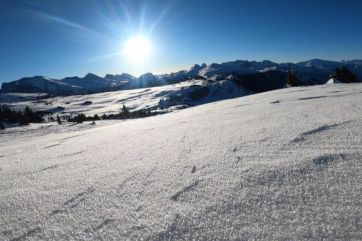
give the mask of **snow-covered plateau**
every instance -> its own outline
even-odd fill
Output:
[[[23,240],[362,240],[362,84],[329,84],[317,86],[288,88],[227,100],[219,101],[148,118],[120,121],[99,121],[93,126],[86,122],[77,125],[46,123],[0,130],[0,240],[18,241]]]

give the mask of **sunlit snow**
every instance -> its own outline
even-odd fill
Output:
[[[362,161],[362,86],[358,84],[339,84],[285,89],[202,105],[171,113],[142,119],[121,121],[98,121],[94,126],[86,122],[77,125],[33,124],[27,127],[10,128],[0,132],[0,240],[277,240],[327,239],[346,240],[359,240],[362,236],[361,209]],[[107,93],[95,95],[100,97]]]

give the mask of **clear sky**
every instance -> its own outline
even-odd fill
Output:
[[[125,72],[138,75],[144,72],[165,73],[187,68],[196,63],[224,62],[238,59],[257,60],[267,59],[278,62],[293,62],[315,58],[334,60],[362,59],[362,0],[199,0],[35,0],[0,0],[0,82],[13,80],[26,76],[43,75],[55,78],[78,75],[82,76],[89,72],[101,75],[108,73],[115,74]],[[138,64],[131,63],[123,53],[125,42],[134,35],[141,35],[146,37],[152,45],[152,52],[146,63]]]

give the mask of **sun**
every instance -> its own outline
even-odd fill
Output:
[[[141,64],[147,61],[151,55],[152,51],[152,46],[150,40],[146,37],[141,35],[137,35],[137,36],[130,37],[125,43],[123,51],[129,62],[133,63],[134,64]]]

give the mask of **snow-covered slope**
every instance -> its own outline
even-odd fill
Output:
[[[10,104],[13,103],[31,101],[35,101],[40,99],[50,97],[46,94],[36,93],[35,94],[29,93],[0,93],[0,104],[6,103]]]
[[[358,240],[362,237],[361,208],[362,184],[362,84],[341,84],[285,89],[212,103],[168,114],[143,119],[115,122],[102,121],[92,126],[86,123],[74,126],[41,124],[26,127],[33,130],[17,134],[8,129],[0,135],[0,240],[276,240]]]
[[[77,95],[37,99],[30,96],[26,99],[22,98],[24,94],[14,94],[10,93],[4,94],[0,94],[0,104],[8,105],[17,110],[23,110],[27,105],[35,111],[39,111],[45,113],[55,113],[61,116],[82,113],[86,115],[98,115],[119,113],[124,104],[131,110],[149,109],[161,111],[169,111],[224,99],[239,97],[254,93],[247,89],[237,85],[231,80],[226,80],[211,82],[200,80],[188,80],[176,84],[163,86],[128,90],[108,92],[85,95]],[[18,95],[19,99],[14,97]]]

